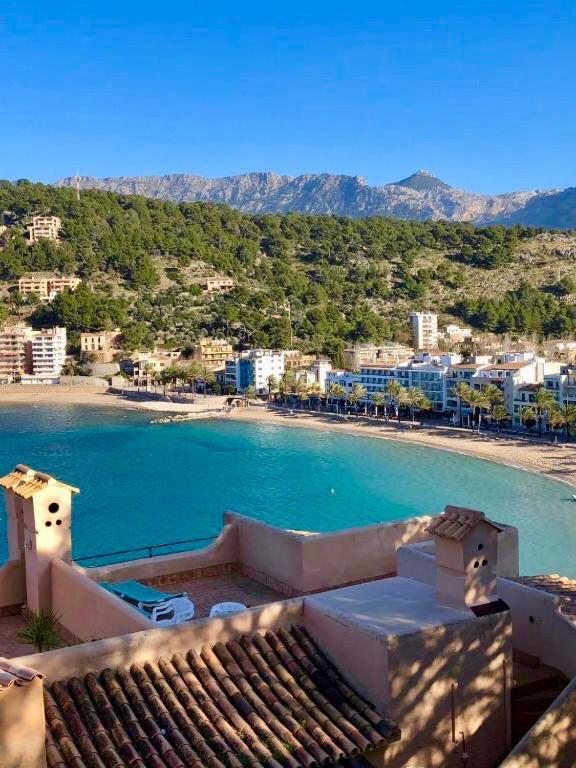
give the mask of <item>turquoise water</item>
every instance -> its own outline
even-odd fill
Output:
[[[384,440],[287,427],[219,421],[151,426],[148,413],[42,406],[34,407],[0,407],[0,472],[4,473],[21,461],[82,489],[74,502],[73,541],[75,558],[214,534],[220,529],[223,511],[231,509],[277,525],[304,530],[327,531],[441,511],[446,503],[466,505],[481,509],[500,520],[520,527],[523,573],[558,572],[576,577],[576,507],[569,487],[536,475],[449,452],[404,445]],[[6,557],[5,536],[0,537],[0,561]]]

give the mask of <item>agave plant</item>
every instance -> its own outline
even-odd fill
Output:
[[[56,627],[59,620],[59,615],[51,611],[45,611],[41,610],[38,612],[27,610],[24,614],[24,626],[17,633],[18,638],[24,643],[34,646],[39,653],[60,647],[63,643],[57,631]]]

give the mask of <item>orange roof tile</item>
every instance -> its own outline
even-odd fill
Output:
[[[102,768],[106,766],[138,768],[242,768],[245,764],[257,768],[308,768],[320,764],[339,764],[400,738],[399,729],[354,692],[303,629],[294,626],[290,631],[282,630],[203,647],[201,651],[165,656],[152,663],[139,664],[55,683],[45,693],[48,768]]]
[[[487,518],[483,512],[466,508],[451,506],[446,506],[444,513],[434,518],[426,530],[435,536],[460,541],[481,522],[485,522],[500,531],[499,527]]]
[[[79,489],[63,483],[57,480],[51,476],[41,472],[33,470],[25,465],[19,464],[14,470],[0,479],[0,486],[11,491],[22,498],[26,499],[30,498],[40,491],[51,485],[68,489],[73,493],[79,493]]]
[[[36,678],[43,678],[44,675],[31,668],[14,664],[10,661],[0,656],[0,691],[13,685],[20,686],[26,685]]]

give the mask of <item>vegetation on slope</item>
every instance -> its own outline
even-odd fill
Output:
[[[12,311],[28,312],[36,323],[65,323],[74,335],[83,330],[120,325],[126,334],[126,347],[162,343],[188,344],[204,334],[229,336],[253,345],[289,346],[291,314],[294,339],[304,350],[327,353],[337,360],[345,342],[408,338],[408,310],[426,308],[462,318],[481,329],[520,332],[527,330],[554,335],[574,332],[576,321],[571,296],[576,269],[576,240],[570,236],[541,234],[541,230],[518,226],[477,228],[472,225],[442,222],[413,222],[375,218],[360,220],[341,217],[290,214],[248,215],[220,205],[205,203],[181,204],[98,191],[83,191],[79,202],[73,190],[23,182],[0,182],[0,204],[7,226],[0,252],[0,279],[6,287],[27,270],[54,270],[81,275],[87,283],[74,294],[62,294],[50,305],[37,308],[17,307],[17,298],[4,290],[4,300]],[[63,218],[62,243],[44,241],[31,246],[24,236],[24,224],[33,213],[52,213]],[[237,287],[228,294],[211,298],[203,296],[194,278],[205,272],[233,275]],[[540,301],[538,288],[545,286],[549,292]]]

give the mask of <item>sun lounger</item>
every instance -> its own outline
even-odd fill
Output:
[[[188,598],[186,593],[172,594],[163,592],[134,580],[116,583],[101,582],[102,587],[125,601],[155,623],[162,626],[177,624],[190,620],[194,617],[194,603]]]

